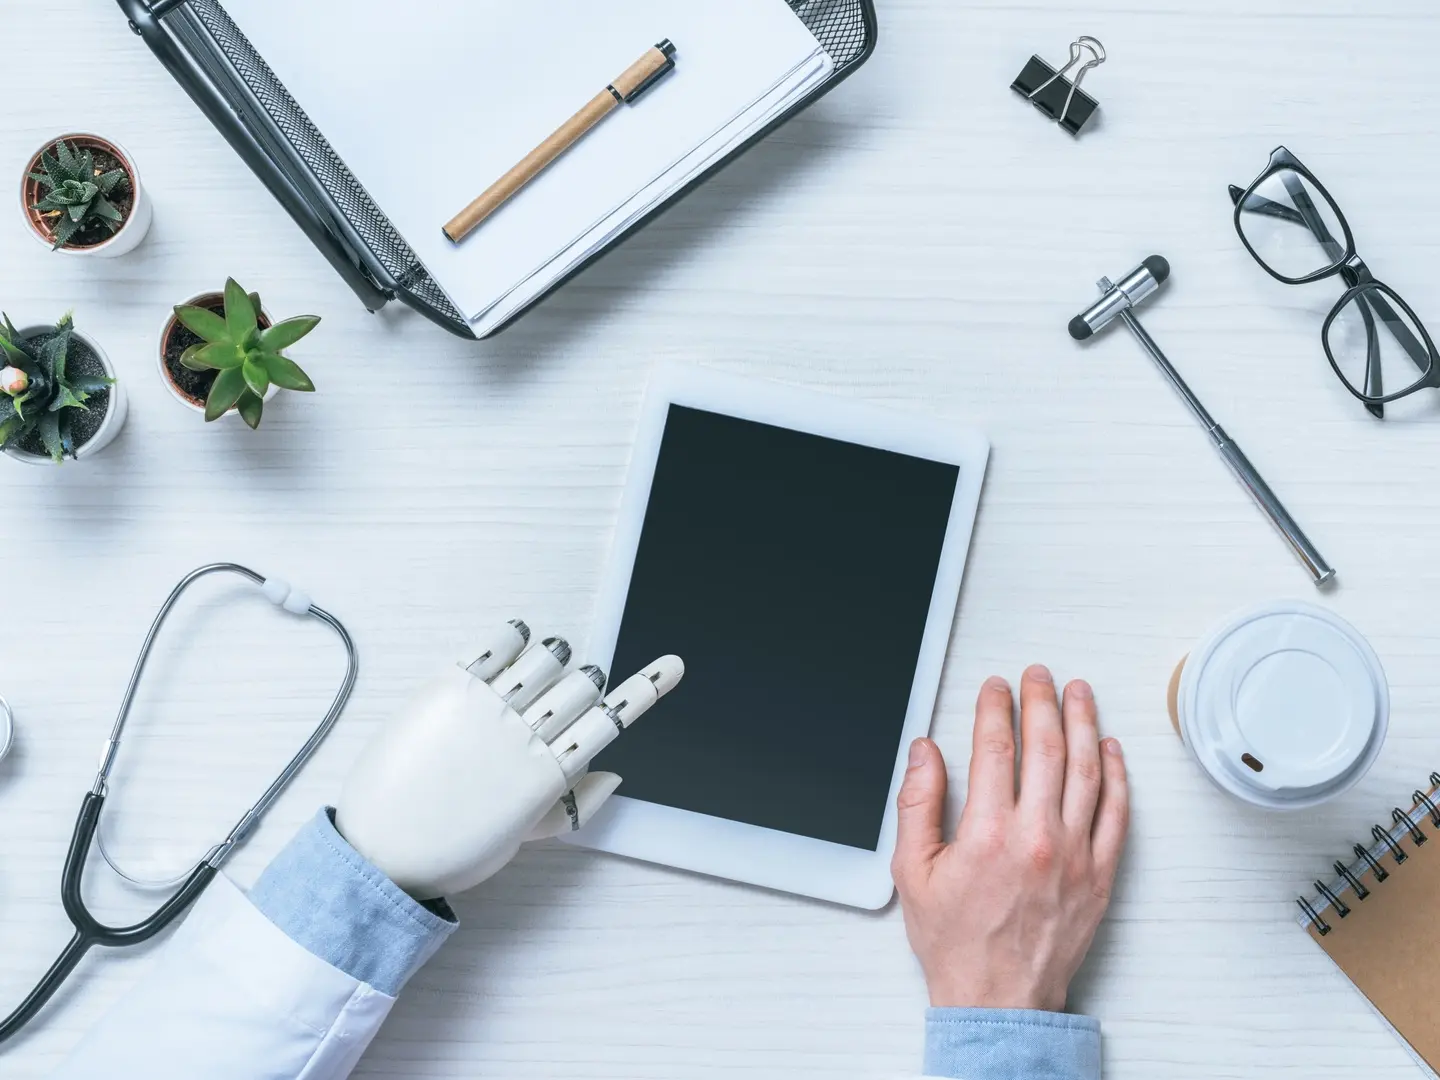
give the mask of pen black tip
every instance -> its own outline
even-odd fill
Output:
[[[666,38],[657,44],[656,48],[664,54],[667,58],[673,56],[676,51],[676,47],[670,39]]]

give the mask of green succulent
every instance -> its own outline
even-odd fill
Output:
[[[53,250],[64,246],[79,234],[96,225],[114,234],[124,221],[122,213],[110,200],[111,195],[124,192],[130,186],[125,170],[117,168],[103,173],[96,172],[92,150],[79,150],[61,139],[54,143],[54,152],[44,151],[41,156],[41,172],[32,172],[28,176],[48,189],[41,200],[30,208],[45,214],[54,214],[51,224],[54,238]]]
[[[56,464],[76,452],[72,433],[74,410],[85,410],[89,396],[114,384],[113,378],[68,373],[66,367],[74,320],[67,314],[49,333],[21,344],[17,331],[6,315],[0,325],[0,358],[5,366],[0,369],[0,448],[16,447],[37,430],[43,445]]]
[[[259,304],[255,294],[248,293],[232,278],[227,281],[224,293],[224,316],[199,306],[176,306],[176,319],[203,340],[184,351],[179,361],[189,370],[218,372],[206,400],[205,419],[211,423],[234,407],[253,430],[259,426],[263,411],[264,397],[272,384],[286,390],[312,392],[316,389],[307,374],[280,352],[308,335],[321,320],[316,316],[302,316],[283,321],[261,330],[258,324]]]

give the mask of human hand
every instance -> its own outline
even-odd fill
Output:
[[[430,682],[368,745],[346,780],[337,804],[336,827],[351,845],[405,891],[422,900],[464,892],[493,875],[514,857],[522,843],[574,830],[592,817],[621,783],[619,775],[587,772],[589,760],[682,679],[684,668],[678,656],[663,657],[612,690],[601,703],[606,674],[591,665],[565,675],[572,650],[561,638],[549,638],[521,653],[529,639],[529,628],[517,620],[498,632],[495,639]]]
[[[942,832],[947,776],[940,749],[928,738],[912,743],[910,762],[898,799],[898,843],[892,866],[910,943],[925,974],[932,1006],[1064,1010],[1069,985],[1087,952],[1106,909],[1128,827],[1128,788],[1121,748],[1115,739],[1099,740],[1093,692],[1082,680],[1067,685],[1061,706],[1049,670],[1037,664],[1022,676],[1018,791],[1012,693],[1006,681],[994,676],[983,685],[977,702],[968,796],[952,842],[945,843]]]

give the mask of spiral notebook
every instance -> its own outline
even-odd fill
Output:
[[[1433,1078],[1440,1070],[1440,941],[1435,933],[1440,911],[1440,773],[1430,773],[1428,789],[1414,791],[1410,810],[1395,808],[1388,823],[1373,826],[1369,839],[1353,846],[1353,861],[1334,863],[1334,879],[1314,881],[1315,894],[1300,898],[1301,924],[1386,1021]]]

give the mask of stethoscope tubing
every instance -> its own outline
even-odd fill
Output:
[[[158,934],[179,917],[197,899],[219,870],[202,863],[194,868],[179,888],[149,917],[131,926],[116,928],[101,923],[90,914],[82,896],[84,865],[97,828],[105,797],[88,792],[82,804],[65,862],[62,878],[62,904],[75,929],[73,936],[45,974],[17,1009],[0,1024],[0,1044],[4,1043],[21,1030],[44,1007],[91,948],[98,946],[116,948],[141,944]]]
[[[93,946],[117,948],[140,944],[155,936],[180,917],[212,881],[222,865],[297,774],[338,720],[358,677],[358,655],[352,638],[337,618],[312,604],[305,613],[329,625],[342,641],[347,653],[347,673],[326,715],[294,757],[229,833],[225,840],[208,851],[171,894],[148,918],[126,927],[112,927],[94,918],[83,899],[83,876],[88,853],[96,841],[109,778],[131,706],[157,635],[180,596],[197,580],[213,573],[230,572],[263,586],[266,579],[250,569],[233,563],[218,563],[199,568],[184,577],[167,598],[147,633],[109,738],[95,782],[83,799],[62,872],[61,903],[76,932],[25,1000],[0,1023],[0,1045],[6,1042],[28,1024],[50,999]],[[0,698],[0,714],[8,720],[10,708]],[[107,855],[106,861],[131,882]]]

